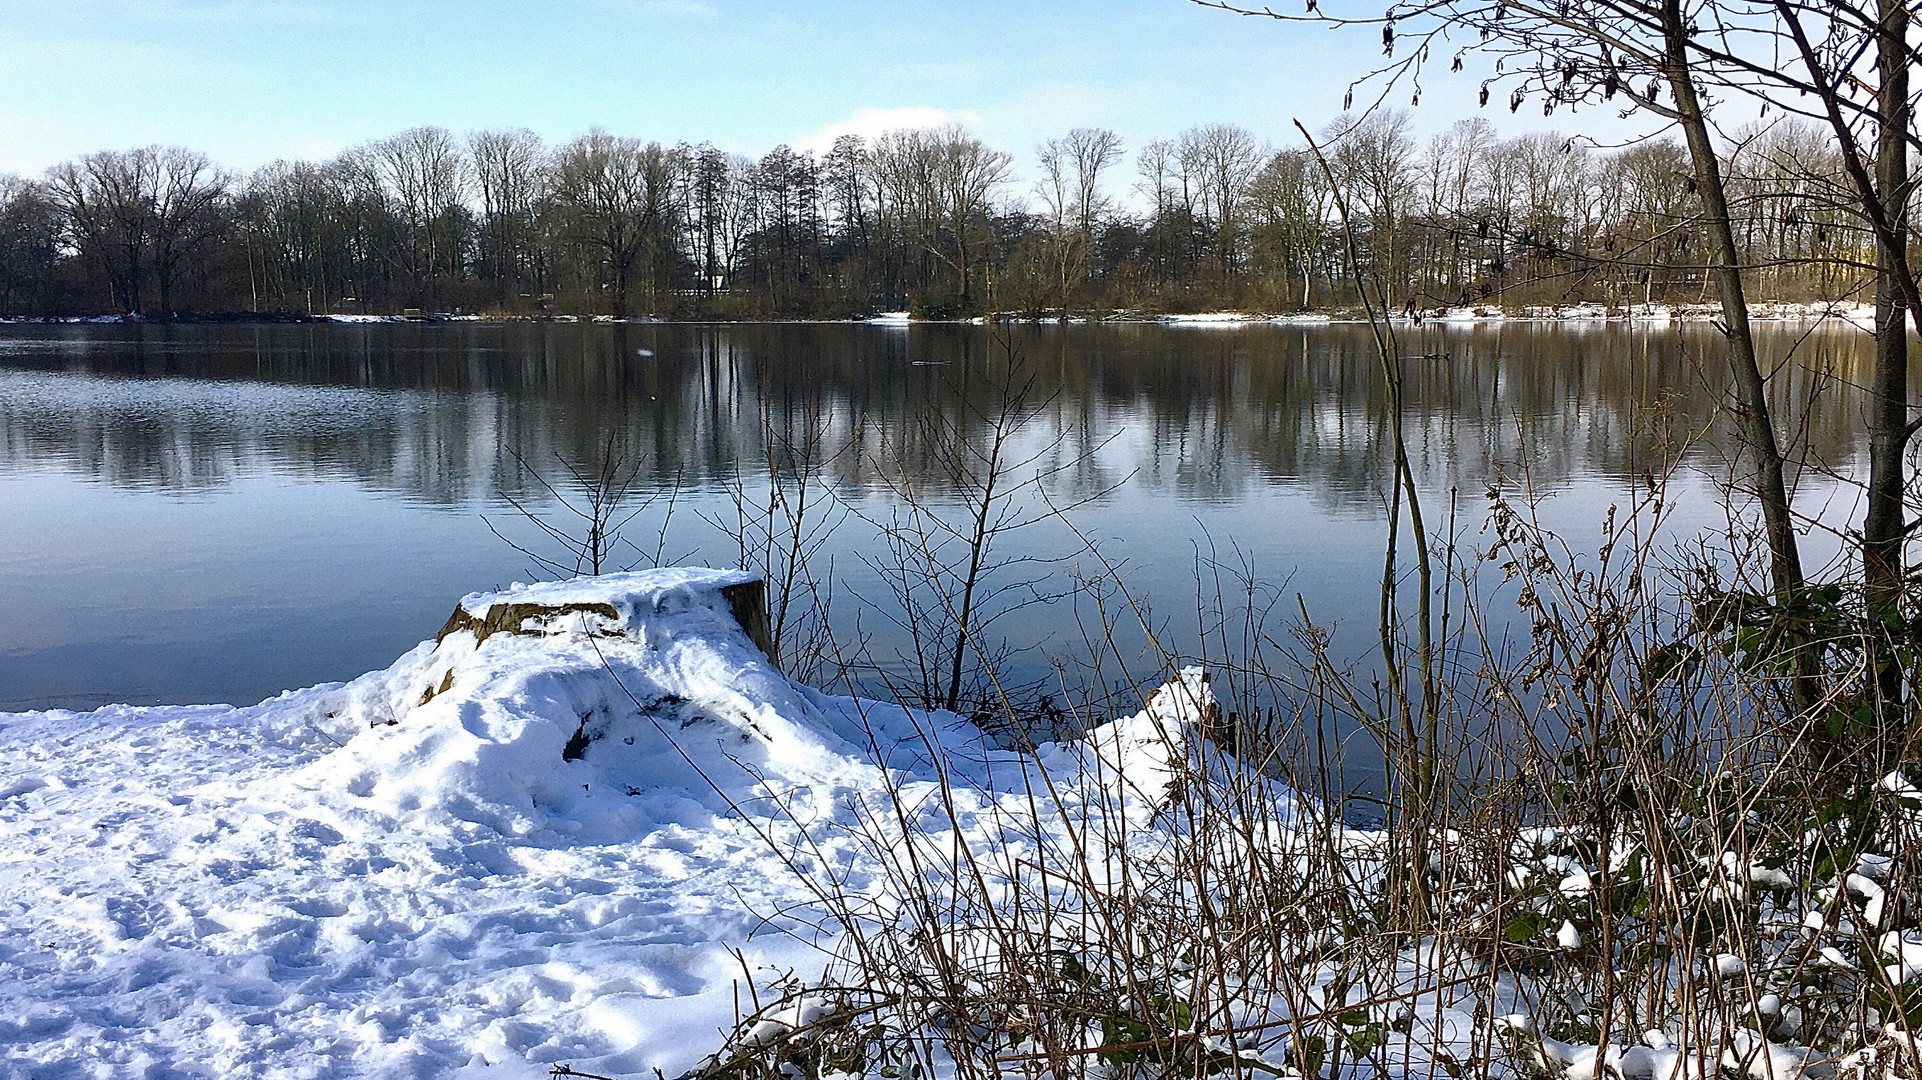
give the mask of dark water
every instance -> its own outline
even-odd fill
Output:
[[[1116,566],[1166,645],[1194,648],[1198,557],[1236,564],[1367,647],[1379,579],[1388,455],[1379,368],[1366,327],[1080,327],[1016,331],[1008,343],[981,327],[520,325],[438,324],[248,327],[0,326],[0,710],[169,702],[244,701],[381,667],[438,627],[461,594],[530,578],[531,560],[495,534],[558,555],[507,500],[568,523],[530,468],[560,483],[568,463],[591,469],[615,445],[645,493],[668,492],[626,530],[646,556],[730,566],[740,560],[735,484],[764,499],[768,460],[789,465],[795,445],[814,446],[836,527],[813,558],[817,578],[832,585],[835,639],[895,679],[913,679],[891,595],[885,525],[896,524],[904,488],[951,521],[968,509],[943,458],[986,447],[1014,352],[1024,408],[1002,451],[1019,481],[1043,472],[1042,495],[1017,491],[1019,509],[1069,508],[1063,517],[1002,535],[997,552],[1067,560],[1010,567],[996,581],[1035,580],[1043,590]],[[1414,330],[1407,366],[1410,436],[1432,523],[1455,519],[1470,544],[1498,467],[1548,497],[1544,512],[1580,546],[1640,478],[1678,456],[1676,537],[1725,528],[1731,442],[1719,428],[1719,341],[1711,328],[1519,324]],[[1807,459],[1797,504],[1835,520],[1848,515],[1852,496],[1826,473],[1851,474],[1861,452],[1855,379],[1867,347],[1859,331],[1781,325],[1763,334]],[[993,626],[1023,679],[1074,670],[1090,653],[1087,602],[1016,609]],[[1076,531],[1099,544],[1099,557],[1077,549]],[[1140,631],[1123,626],[1124,652],[1139,647]]]

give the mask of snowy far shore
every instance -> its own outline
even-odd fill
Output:
[[[1504,306],[1487,304],[1458,307],[1426,307],[1391,313],[1391,320],[1399,324],[1425,323],[1467,324],[1521,321],[1590,323],[1605,322],[1659,323],[1674,322],[1712,322],[1724,318],[1720,305],[1713,302],[1683,305],[1653,304],[1614,306],[1597,304]],[[1846,302],[1824,303],[1786,303],[1764,302],[1750,305],[1751,318],[1763,321],[1819,321],[1840,320],[1859,327],[1874,328],[1875,305]],[[1185,315],[1164,315],[1158,321],[1175,326],[1233,326],[1264,323],[1289,324],[1365,321],[1364,313],[1349,311],[1338,314],[1312,312],[1277,315],[1226,311]]]
[[[1366,314],[1357,307],[1276,314],[1233,310],[1184,314],[1166,314],[1129,310],[1041,314],[1007,312],[961,319],[920,319],[905,311],[882,312],[851,319],[664,320],[649,316],[567,315],[539,316],[460,313],[394,314],[326,314],[307,316],[277,316],[242,313],[180,317],[179,322],[212,324],[291,323],[380,324],[419,323],[532,323],[751,325],[861,324],[890,327],[949,324],[985,325],[990,323],[1153,324],[1182,327],[1227,328],[1255,325],[1307,325],[1366,322]],[[1458,307],[1428,307],[1390,313],[1390,320],[1398,324],[1444,323],[1465,325],[1514,321],[1590,323],[1621,322],[1640,324],[1712,322],[1722,319],[1720,304],[1709,302],[1692,304],[1574,305],[1519,305],[1481,304]],[[1839,321],[1866,329],[1874,328],[1875,305],[1841,301],[1800,303],[1760,302],[1751,304],[1751,318],[1760,321],[1820,322]],[[34,318],[0,318],[0,324],[115,324],[175,321],[133,314]]]

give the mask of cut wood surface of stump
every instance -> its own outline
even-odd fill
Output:
[[[526,628],[530,619],[543,627],[555,618],[572,614],[594,614],[618,623],[623,619],[621,610],[611,601],[583,600],[545,603],[496,599],[478,612],[470,609],[471,596],[458,605],[434,638],[437,644],[462,629],[473,633],[478,644],[499,633],[523,635],[542,632]],[[730,614],[752,643],[778,668],[779,659],[774,652],[766,582],[756,576],[715,586],[716,592],[727,605]],[[584,578],[579,580],[583,585],[596,579]]]

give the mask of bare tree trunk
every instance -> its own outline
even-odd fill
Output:
[[[1877,235],[1877,335],[1869,414],[1869,485],[1862,546],[1865,599],[1871,620],[1899,618],[1904,562],[1904,456],[1909,434],[1907,300],[1899,278],[1906,272],[1907,214],[1909,171],[1907,141],[1911,118],[1906,38],[1911,18],[1903,0],[1880,0],[1879,66],[1883,78],[1878,97],[1877,184],[1891,235]],[[1885,701],[1894,701],[1900,694],[1900,669],[1894,664],[1883,664],[1877,676]]]
[[[961,289],[959,296],[960,314],[968,315],[973,313],[971,281],[971,267],[965,230],[967,226],[965,213],[956,220],[955,232]]]
[[[1786,601],[1803,588],[1804,579],[1785,480],[1784,458],[1774,430],[1765,381],[1757,361],[1741,273],[1740,259],[1718,158],[1690,69],[1687,21],[1677,0],[1663,0],[1662,13],[1665,39],[1664,72],[1674,100],[1675,112],[1689,149],[1713,255],[1712,275],[1718,287],[1726,330],[1727,360],[1736,395],[1736,415],[1746,449],[1753,460],[1753,488],[1762,510],[1773,587],[1778,601]]]

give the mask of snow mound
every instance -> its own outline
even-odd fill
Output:
[[[742,572],[673,568],[526,586],[464,597],[437,641],[423,643],[389,668],[349,683],[327,722],[355,734],[345,747],[304,769],[294,780],[306,787],[346,791],[393,815],[446,815],[520,837],[543,829],[629,835],[677,817],[684,802],[721,814],[736,808],[756,782],[820,785],[844,774],[861,749],[835,736],[813,693],[787,680],[747,635],[727,591],[759,580]]]
[[[1137,826],[1161,822],[1165,830],[1179,831],[1180,826],[1167,818],[1168,810],[1196,783],[1207,783],[1222,791],[1249,784],[1251,777],[1238,772],[1232,760],[1213,747],[1211,737],[1221,728],[1221,713],[1208,678],[1200,667],[1183,668],[1174,680],[1153,692],[1143,712],[1099,726],[1079,739],[1044,745],[1036,753],[1041,767],[1057,779],[1057,791],[1073,791],[1071,798],[1119,809]],[[1264,792],[1268,806],[1283,820],[1292,820],[1298,811],[1294,800],[1278,790]]]

